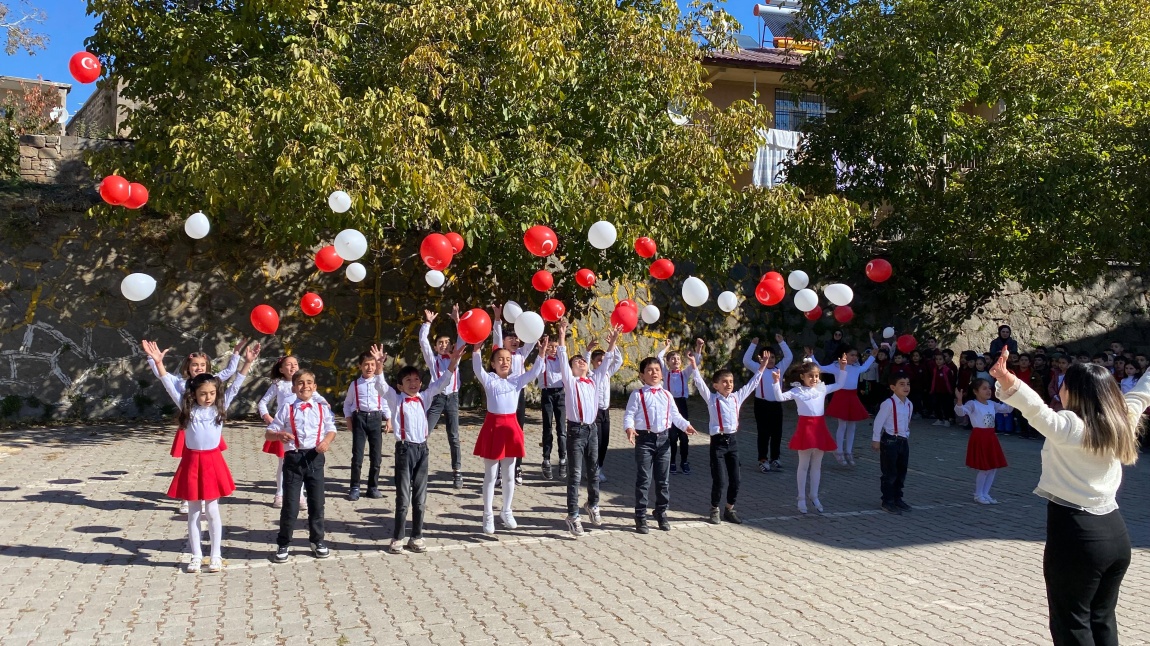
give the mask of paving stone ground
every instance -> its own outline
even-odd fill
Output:
[[[617,430],[607,461],[608,481],[603,485],[605,526],[576,541],[564,533],[564,485],[540,478],[538,414],[529,418],[527,479],[514,498],[520,528],[487,538],[480,533],[479,459],[467,457],[465,489],[452,490],[443,427],[432,436],[432,478],[424,555],[385,553],[394,502],[390,479],[383,500],[346,501],[350,437],[341,433],[328,460],[327,524],[333,557],[319,562],[307,553],[305,524],[301,519],[289,564],[270,563],[279,510],[272,509],[274,459],[260,452],[263,431],[253,424],[232,423],[226,431],[230,447],[225,455],[240,489],[223,502],[225,570],[219,574],[184,574],[186,522],[164,495],[177,462],[168,456],[170,426],[7,430],[0,439],[0,643],[167,644],[179,643],[338,644],[628,643],[939,644],[1048,644],[1042,566],[1045,502],[1030,493],[1038,478],[1040,441],[1002,438],[1011,466],[1000,473],[992,492],[1002,504],[987,508],[970,500],[974,474],[963,466],[966,432],[915,421],[906,497],[916,510],[896,517],[878,511],[878,461],[869,448],[870,423],[864,422],[856,444],[857,467],[840,468],[827,456],[821,498],[827,513],[802,516],[795,510],[794,454],[785,454],[783,473],[756,472],[752,415],[746,410],[742,424],[743,526],[706,524],[710,486],[705,437],[692,438],[692,476],[672,476],[672,532],[636,535],[632,523],[634,468],[629,446]],[[1150,644],[1145,605],[1150,598],[1150,460],[1128,469],[1119,499],[1136,548],[1118,609],[1123,644]],[[463,445],[470,450],[480,418],[466,414]],[[693,400],[691,417],[702,427],[704,408]],[[388,475],[393,448],[387,445],[384,465]],[[614,410],[613,428],[621,428],[621,411]]]

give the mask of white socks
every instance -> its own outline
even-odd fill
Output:
[[[514,474],[516,458],[504,458],[502,461],[484,459],[484,476],[483,489],[484,511],[485,517],[493,515],[493,509],[495,481],[501,467],[502,468],[503,512],[507,513],[511,512],[515,486]]]
[[[219,499],[208,501],[190,501],[188,516],[189,546],[192,557],[202,559],[200,523],[201,513],[207,516],[210,541],[211,559],[221,559],[222,527],[222,519],[219,506]]]
[[[982,498],[989,498],[989,491],[994,481],[997,469],[981,470],[977,472],[974,496]]]

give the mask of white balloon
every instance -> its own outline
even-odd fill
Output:
[[[508,324],[515,324],[518,318],[523,312],[522,307],[517,303],[513,301],[509,301],[504,305],[503,312],[503,317]]]
[[[895,331],[893,327],[885,327],[882,333],[884,338],[887,339],[893,338],[895,334]]]
[[[794,300],[795,305],[801,312],[809,312],[818,306],[818,297],[817,293],[810,289],[801,289],[795,293]]]
[[[155,290],[156,284],[156,280],[147,274],[139,273],[134,273],[125,277],[121,283],[121,291],[125,298],[132,301],[141,301],[149,297]]]
[[[351,198],[349,194],[342,190],[338,190],[331,193],[328,198],[328,204],[332,211],[336,213],[346,213],[351,207]]]
[[[849,286],[839,283],[826,286],[823,291],[828,300],[837,306],[847,306],[853,299],[853,291]]]
[[[687,278],[682,287],[682,298],[687,305],[694,307],[698,307],[706,303],[709,297],[709,290],[706,284],[701,280],[692,276]]]
[[[366,269],[362,264],[356,262],[348,265],[345,271],[347,278],[353,282],[360,282],[364,280],[367,274]]]
[[[517,316],[514,324],[516,336],[524,343],[529,344],[537,342],[542,336],[544,332],[544,322],[539,314],[532,312],[520,312]]]
[[[431,270],[425,273],[425,280],[431,287],[436,288],[441,287],[445,281],[445,277],[443,273],[437,270]]]
[[[806,288],[809,284],[809,276],[804,272],[800,270],[795,270],[790,273],[788,277],[788,283],[792,289],[799,290]]]
[[[591,226],[588,233],[588,239],[591,245],[598,249],[606,249],[612,246],[617,240],[617,231],[612,223],[605,221],[599,221]]]
[[[334,244],[337,254],[346,261],[354,261],[363,257],[366,253],[368,249],[368,243],[366,237],[359,231],[352,229],[347,229],[342,231],[335,237]]]
[[[194,239],[201,239],[207,236],[210,231],[210,221],[204,213],[197,212],[189,216],[185,223],[185,231],[188,236]]]
[[[646,305],[641,311],[641,316],[643,321],[648,324],[652,324],[658,321],[661,314],[659,309],[653,305]]]
[[[723,291],[718,297],[717,302],[720,309],[725,312],[732,312],[738,305],[737,295],[730,291]]]

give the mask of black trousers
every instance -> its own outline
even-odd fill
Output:
[[[909,461],[909,443],[907,438],[901,436],[897,437],[884,432],[880,440],[880,486],[883,503],[895,503],[903,499],[903,489]]]
[[[308,507],[309,542],[316,543],[324,539],[324,475],[325,455],[312,449],[286,452],[284,457],[283,474],[284,499],[280,515],[280,526],[276,544],[282,547],[290,544],[295,524],[299,513],[301,489],[306,490]]]
[[[665,513],[669,505],[669,475],[670,457],[668,432],[654,433],[639,431],[636,440],[634,450],[636,469],[636,486],[635,493],[636,501],[635,514],[637,518],[646,518],[648,503],[648,492],[653,478],[656,488],[656,497],[655,514],[659,516]]]
[[[759,462],[778,460],[780,456],[783,425],[783,411],[781,403],[770,401],[756,397],[754,401],[754,412],[758,434],[757,441],[757,449]]]
[[[412,537],[421,539],[427,490],[429,454],[427,442],[417,443],[397,441],[395,447],[395,476],[396,500],[395,519],[393,529],[393,540],[402,540],[405,536],[405,524],[409,506],[412,514]]]
[[[936,419],[949,421],[955,419],[954,408],[954,397],[953,392],[949,393],[933,393],[931,396],[933,413]]]
[[[1047,539],[1042,563],[1047,590],[1050,632],[1055,646],[1075,645],[1116,646],[1119,642],[1115,610],[1121,584],[1131,560],[1131,545],[1124,520],[1118,510],[1104,515],[1096,515],[1049,502],[1047,512]]]
[[[427,423],[429,431],[434,430],[438,423],[441,416],[446,415],[445,426],[450,449],[452,471],[461,471],[461,455],[459,435],[459,393],[446,394],[442,393],[433,398],[432,402],[427,411]]]
[[[709,454],[712,483],[711,492],[711,507],[718,507],[720,503],[724,489],[726,490],[726,501],[729,506],[735,506],[740,484],[740,478],[738,456],[738,446],[736,434],[723,434],[710,435],[710,450]]]
[[[689,443],[689,436],[683,431],[673,425],[668,431],[670,443],[670,463],[678,463],[680,464],[688,462]],[[680,414],[683,418],[688,418],[687,398],[674,398],[675,403]]]
[[[597,467],[601,469],[608,451],[610,434],[610,420],[609,409],[599,409],[596,420],[596,424],[598,428],[598,444]]]
[[[588,504],[591,508],[599,505],[599,482],[595,472],[597,464],[598,446],[598,427],[594,424],[583,425],[566,420],[567,430],[566,436],[567,452],[570,460],[567,471],[567,498],[568,516],[573,517],[578,515],[579,508],[578,501],[581,476],[587,474]]]
[[[369,464],[368,485],[369,489],[378,489],[382,460],[382,415],[378,413],[364,413],[356,411],[352,415],[352,454],[350,486],[357,487],[361,484],[362,466],[364,455],[365,441],[369,449]]]
[[[565,460],[567,452],[565,402],[565,394],[563,388],[543,388],[542,393],[542,431],[543,435],[542,444],[542,453],[543,459],[549,461],[555,441],[555,435],[558,435],[558,452],[560,460]]]

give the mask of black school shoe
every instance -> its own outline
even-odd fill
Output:
[[[738,516],[733,508],[729,508],[725,510],[723,515],[723,519],[727,522],[734,524],[742,524],[742,520]]]
[[[374,499],[379,499],[384,497],[381,491],[377,488],[369,488],[368,493],[368,497]]]
[[[904,512],[908,512],[913,511],[913,508],[902,500],[900,500],[893,504],[895,507]]]
[[[348,501],[358,501],[361,496],[360,486],[355,486],[350,488],[348,496]]]
[[[286,563],[289,558],[289,546],[279,546],[272,557],[272,561],[279,564]]]
[[[881,509],[886,512],[896,515],[901,515],[902,511],[893,503],[889,503],[883,502],[881,505]]]
[[[637,533],[642,534],[649,534],[649,529],[646,517],[636,518],[636,529]]]
[[[318,559],[324,559],[330,557],[330,550],[322,540],[316,543],[311,543],[311,548],[314,556]]]
[[[671,526],[665,514],[656,514],[655,517],[658,527],[662,531],[671,531]]]

